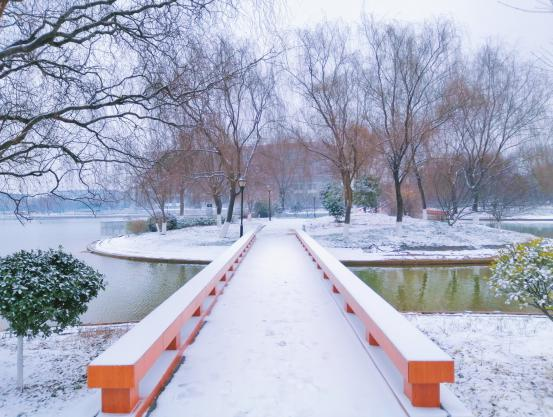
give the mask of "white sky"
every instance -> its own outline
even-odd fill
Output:
[[[553,53],[553,14],[526,13],[504,6],[496,0],[283,0],[286,5],[280,16],[281,26],[306,26],[326,18],[330,20],[339,19],[353,23],[357,22],[362,10],[379,18],[409,21],[419,21],[437,16],[450,18],[454,20],[465,37],[465,45],[470,48],[476,47],[486,40],[500,41],[526,54],[542,54],[546,50]],[[510,4],[528,8],[535,8],[540,0],[504,0]]]

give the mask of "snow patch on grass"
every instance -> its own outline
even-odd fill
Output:
[[[553,417],[553,323],[541,316],[466,314],[410,314],[406,317],[455,359],[456,367],[456,383],[451,385],[454,392],[474,413],[475,417]],[[16,338],[5,332],[0,334],[0,417],[33,416],[93,417],[97,413],[100,402],[98,391],[86,389],[86,367],[90,361],[126,332],[133,325],[85,326],[44,339],[38,338],[25,343],[25,374],[26,388],[22,394],[15,386],[16,364]]]
[[[553,324],[546,317],[537,316],[497,315],[406,314],[407,318],[455,359],[456,381],[451,387],[457,396],[479,417],[553,417],[553,328]]]
[[[343,224],[338,224],[330,217],[320,218],[305,225],[305,230],[325,246],[329,247],[350,248],[359,248],[367,252],[429,251],[438,250],[454,251],[461,250],[490,249],[502,247],[512,243],[530,240],[532,235],[505,230],[500,230],[477,224],[461,223],[450,226],[443,222],[429,221],[405,217],[401,231],[398,235],[395,230],[395,217],[383,214],[365,213],[356,213],[352,218],[349,234],[349,238],[345,238],[343,232]]]
[[[100,401],[97,391],[89,390],[86,385],[86,367],[96,356],[126,332],[132,325],[113,325],[111,326],[84,326],[70,330],[59,335],[53,335],[47,338],[37,338],[25,341],[24,350],[24,379],[25,387],[22,392],[16,388],[16,350],[17,340],[7,332],[0,333],[0,417],[41,416],[93,417],[99,410]]]

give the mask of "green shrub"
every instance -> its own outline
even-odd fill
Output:
[[[176,229],[180,229],[189,227],[200,226],[208,226],[216,224],[216,219],[212,217],[177,217],[176,222]]]
[[[507,296],[507,303],[514,302],[518,303],[522,306],[530,305],[540,310],[553,321],[553,246],[549,240],[537,239],[530,242],[514,245],[505,250],[501,251],[498,259],[492,267],[492,274],[490,280],[491,286],[498,295]]]
[[[377,178],[368,176],[363,176],[358,179],[355,183],[353,194],[353,203],[361,207],[366,211],[366,209],[376,209],[378,205],[378,198],[380,193],[379,182]]]
[[[269,216],[269,210],[268,203],[262,202],[256,202],[254,205],[253,212],[253,216],[255,217],[268,218]]]
[[[323,207],[328,211],[330,215],[334,217],[337,222],[342,220],[345,214],[345,207],[343,199],[343,191],[341,186],[337,184],[328,184],[321,192],[321,198]]]

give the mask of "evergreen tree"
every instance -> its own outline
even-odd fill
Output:
[[[341,186],[337,184],[328,184],[321,193],[321,198],[323,207],[329,212],[329,214],[335,218],[337,222],[342,220],[344,216],[345,212],[345,207],[343,199],[343,191]]]
[[[18,338],[18,387],[23,388],[23,337],[45,336],[63,331],[67,327],[79,324],[79,316],[86,312],[88,302],[98,295],[99,291],[105,288],[103,275],[70,254],[63,252],[61,247],[56,250],[51,249],[46,251],[38,250],[27,251],[23,250],[0,259],[0,313],[8,322],[11,330]]]
[[[361,207],[366,211],[368,209],[376,209],[378,205],[378,198],[380,193],[380,189],[378,179],[374,177],[368,176],[364,176],[359,178],[356,182],[354,187],[353,202],[357,205]]]

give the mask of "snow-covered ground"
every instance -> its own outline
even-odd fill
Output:
[[[456,383],[451,386],[456,395],[479,417],[553,417],[553,323],[544,316],[498,315],[433,315],[407,314],[408,318],[418,327],[454,358],[456,367]]]
[[[531,239],[532,235],[503,230],[494,229],[486,226],[469,223],[460,223],[450,226],[443,222],[429,221],[405,217],[401,232],[396,232],[395,218],[384,214],[364,213],[357,213],[352,216],[348,239],[344,235],[344,225],[336,223],[329,217],[320,218],[305,224],[305,230],[312,236],[325,246],[339,248],[357,248],[369,253],[380,253],[401,252],[407,255],[412,252],[421,254],[437,251],[442,251],[446,254],[452,251],[472,251],[473,256],[480,252],[485,256],[490,256],[490,249],[495,249],[515,242],[519,242]]]
[[[11,336],[6,332],[0,332],[0,417],[92,417],[97,413],[100,399],[97,391],[86,389],[86,367],[90,361],[128,330],[131,325],[113,325],[109,326],[84,326],[69,330],[59,335],[53,335],[47,338],[38,338],[24,341],[24,376],[25,388],[22,392],[16,388],[16,338]]]
[[[476,417],[553,417],[553,323],[541,316],[497,315],[406,314],[408,318],[455,359],[456,365],[456,383],[451,386],[457,396],[472,409]],[[22,394],[15,387],[16,359],[16,339],[5,333],[0,333],[0,417],[47,417],[93,417],[98,410],[99,402],[98,392],[86,389],[86,365],[126,331],[131,325],[85,327],[44,339],[38,338],[25,343],[25,373],[26,387]],[[270,340],[275,335],[267,334]]]
[[[164,235],[153,232],[136,235],[127,235],[101,240],[91,245],[90,249],[99,254],[143,258],[154,258],[162,260],[175,260],[209,262],[221,253],[239,237],[239,224],[231,224],[226,237],[220,237],[220,229],[216,226],[198,226],[169,231]],[[244,228],[247,231],[257,227],[260,223],[246,220]]]
[[[366,262],[388,260],[433,259],[456,260],[495,257],[497,249],[512,243],[532,239],[532,235],[497,229],[465,222],[450,227],[445,223],[410,218],[406,217],[400,235],[395,230],[395,218],[382,214],[370,214],[356,213],[352,218],[348,240],[344,237],[343,224],[336,223],[332,217],[327,216],[316,219],[276,218],[271,222],[259,219],[245,222],[245,229],[249,230],[261,224],[267,225],[271,224],[282,229],[303,228],[322,244],[330,249],[337,258],[344,262]],[[217,226],[201,226],[171,231],[164,235],[156,233],[147,233],[139,235],[129,235],[102,240],[94,243],[91,247],[96,252],[108,255],[167,260],[197,261],[210,262],[238,237],[239,229],[237,224],[231,224],[227,238],[221,238]]]

